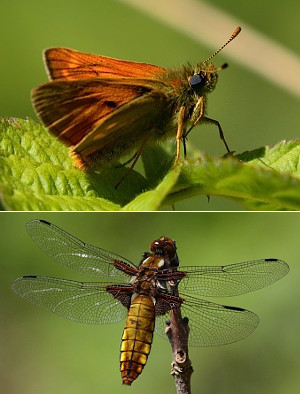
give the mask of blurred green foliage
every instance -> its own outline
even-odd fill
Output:
[[[10,290],[10,284],[16,277],[33,274],[81,280],[96,280],[79,276],[57,265],[37,248],[26,233],[24,226],[27,221],[36,218],[47,220],[61,227],[84,241],[115,252],[135,262],[139,262],[143,252],[148,250],[149,243],[163,234],[176,240],[181,265],[212,265],[227,264],[259,258],[280,258],[290,265],[291,271],[285,278],[265,289],[238,297],[212,300],[229,305],[244,307],[258,314],[262,321],[254,333],[243,341],[230,345],[212,348],[190,348],[190,354],[195,372],[192,377],[193,393],[214,394],[267,394],[298,393],[300,364],[297,350],[300,346],[299,331],[300,320],[299,307],[299,238],[300,214],[274,213],[76,213],[2,213],[0,217],[2,282],[1,291],[1,324],[0,328],[1,348],[0,364],[1,362],[0,382],[1,392],[9,394],[51,394],[120,393],[127,389],[133,394],[137,393],[150,394],[154,392],[168,394],[176,392],[170,373],[171,349],[168,342],[155,335],[152,351],[144,371],[130,389],[122,387],[119,369],[119,348],[124,322],[103,326],[86,325],[66,320],[26,302]]]
[[[209,56],[215,48],[207,48],[178,32],[116,0],[71,0],[62,2],[58,0],[30,1],[13,0],[0,3],[1,19],[0,27],[2,60],[0,64],[1,82],[1,94],[0,99],[2,116],[29,117],[36,118],[30,102],[30,90],[35,86],[47,81],[41,57],[42,50],[47,47],[56,46],[65,46],[92,53],[97,53],[124,59],[148,62],[166,67],[178,66],[188,61],[195,63]],[[299,137],[298,102],[294,97],[231,61],[230,68],[222,73],[217,89],[209,98],[208,114],[221,122],[230,147],[238,153],[269,144],[273,146],[282,139],[290,140]],[[298,21],[300,3],[295,0],[290,0],[283,5],[282,2],[267,0],[263,2],[256,0],[237,4],[235,0],[224,1],[218,0],[211,0],[210,3],[220,7],[225,11],[244,21],[295,52],[299,51],[298,39],[300,27]],[[205,124],[191,133],[190,141],[197,147],[212,156],[223,156],[224,148],[214,127]],[[212,198],[208,209],[206,198],[195,197],[179,204],[176,208],[183,210],[240,210],[240,206],[221,197]],[[226,61],[226,50],[215,59],[216,65]],[[231,32],[220,31],[220,46]],[[289,73],[288,68],[283,64],[283,73]],[[199,23],[206,16],[199,14]],[[238,39],[243,39],[242,33]],[[218,25],[211,28],[218,29]]]

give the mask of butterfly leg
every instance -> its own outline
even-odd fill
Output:
[[[138,152],[135,152],[133,156],[125,162],[120,164],[115,167],[117,168],[121,168],[125,166],[130,163],[135,159]]]
[[[128,170],[121,178],[115,186],[115,189],[117,189],[124,180],[130,173],[133,169],[136,163],[143,152],[147,144],[149,137],[147,136],[144,140],[140,148],[131,159],[129,162],[133,159],[133,161],[129,169]]]
[[[200,120],[201,119],[205,122],[211,123],[216,125],[218,128],[220,137],[224,144],[226,148],[228,153],[231,154],[231,152],[225,139],[225,137],[221,126],[219,122],[218,121],[204,116],[204,98],[202,97],[201,96],[196,105],[193,113],[197,113],[198,111],[198,114],[192,125],[183,136],[184,144],[185,147],[185,140],[187,136]]]
[[[174,164],[174,168],[177,164],[180,156],[180,146],[183,135],[183,127],[185,111],[185,107],[183,106],[182,105],[179,112],[178,125],[176,137],[176,156]]]
[[[197,124],[203,116],[204,114],[204,98],[202,97],[201,96],[197,103],[193,112],[193,114],[197,114],[196,118],[193,122],[192,125],[183,136],[183,139],[186,139],[187,136],[190,132]]]
[[[218,121],[207,117],[203,117],[203,121],[214,124],[218,127],[220,139],[222,140],[227,150],[228,154],[232,156],[232,152],[231,152],[225,139],[225,137],[221,126],[219,122]]]

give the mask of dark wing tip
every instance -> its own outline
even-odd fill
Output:
[[[240,311],[247,311],[243,308],[232,306],[228,306],[224,305],[222,306],[226,309]]]
[[[35,219],[28,221],[26,224],[26,226],[30,226],[31,224],[36,223],[44,224],[50,226],[51,226],[53,225],[49,222],[45,220],[41,219]]]
[[[38,221],[47,225],[51,226],[51,223],[47,221],[42,219],[38,219]]]

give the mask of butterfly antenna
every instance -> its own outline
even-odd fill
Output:
[[[215,56],[229,44],[240,32],[241,31],[241,27],[237,27],[236,29],[231,36],[227,42],[212,55],[203,62],[204,63],[208,62],[210,60]]]

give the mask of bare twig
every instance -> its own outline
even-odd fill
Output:
[[[176,308],[171,310],[170,315],[170,321],[167,322],[166,333],[168,337],[171,344],[173,356],[172,368],[171,373],[174,377],[177,391],[177,394],[191,394],[191,375],[193,371],[192,365],[188,355],[188,339],[189,333],[188,318],[182,318],[180,308]]]

